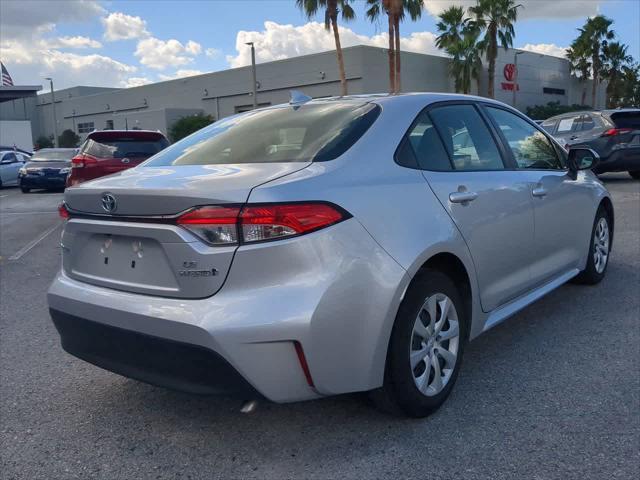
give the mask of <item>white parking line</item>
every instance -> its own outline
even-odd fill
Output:
[[[4,198],[10,196],[8,195],[0,195],[0,198]]]
[[[39,236],[27,244],[21,249],[17,252],[8,258],[8,260],[13,261],[17,260],[27,253],[50,234],[58,228],[62,223],[57,223],[45,231]]]

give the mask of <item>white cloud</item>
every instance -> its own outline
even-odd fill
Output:
[[[527,44],[520,49],[523,50],[548,55],[564,58],[566,57],[566,47],[560,47],[554,44],[546,44],[543,43],[539,44]]]
[[[221,54],[222,56],[222,51],[218,49],[214,48],[207,48],[205,51],[206,56],[210,58],[215,59],[220,58]]]
[[[174,67],[188,64],[193,61],[193,57],[199,54],[203,48],[197,42],[189,41],[184,45],[177,40],[173,39],[165,41],[154,37],[150,37],[139,41],[134,55],[139,58],[141,64],[153,69],[162,70],[169,67]]]
[[[51,30],[58,23],[65,22],[70,23],[87,21],[105,13],[104,8],[96,0],[78,0],[71,4],[67,1],[59,0],[51,0],[7,1],[3,0],[1,5],[0,30],[3,41],[13,38],[30,38]]]
[[[121,83],[125,88],[129,88],[141,86],[149,84],[153,82],[150,78],[146,77],[130,77]]]
[[[192,55],[198,55],[202,52],[202,48],[200,44],[196,42],[189,40],[185,46],[185,51]]]
[[[72,48],[77,49],[94,48],[100,48],[103,46],[100,42],[90,38],[82,36],[77,36],[71,37],[68,36],[64,37],[60,37],[56,39],[48,40],[43,40],[48,43],[48,48]]]
[[[170,80],[187,77],[199,75],[206,73],[206,72],[200,70],[192,69],[179,69],[173,74],[168,75],[166,74],[160,74],[159,77],[162,80]]]
[[[142,38],[150,35],[146,28],[146,21],[137,16],[132,16],[119,12],[114,12],[101,19],[103,25],[105,30],[104,35],[105,40],[110,41],[129,39]]]
[[[96,54],[86,55],[64,52],[49,48],[46,40],[40,40],[29,44],[18,40],[1,41],[0,45],[0,53],[16,84],[41,84],[44,77],[54,77],[55,87],[59,89],[79,85],[108,86],[119,86],[138,68],[118,61],[107,56]]]
[[[582,18],[599,13],[599,7],[607,0],[520,0],[515,3],[520,4],[524,7],[519,10],[519,20],[528,19],[553,19],[576,18]],[[427,11],[432,15],[436,16],[452,5],[468,7],[477,4],[476,0],[425,0],[424,5]]]
[[[236,37],[236,45],[237,55],[228,55],[226,58],[231,67],[240,67],[251,63],[250,48],[245,43],[254,41],[256,52],[256,62],[265,62],[336,49],[333,35],[325,30],[323,24],[316,22],[310,22],[301,26],[285,25],[270,21],[265,21],[263,31],[239,31]],[[442,54],[435,46],[435,35],[430,32],[416,32],[407,37],[401,37],[401,50],[431,54]],[[382,33],[372,36],[360,35],[345,27],[340,27],[341,46],[368,45],[382,47],[388,47],[388,33]]]

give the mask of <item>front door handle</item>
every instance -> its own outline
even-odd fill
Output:
[[[456,192],[450,193],[449,198],[450,202],[457,203],[466,204],[476,199],[479,195],[475,192],[465,191],[460,191]]]
[[[532,190],[532,195],[535,197],[544,197],[546,196],[548,192],[543,186],[539,185]]]

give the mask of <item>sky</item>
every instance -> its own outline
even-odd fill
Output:
[[[293,0],[0,0],[0,57],[16,84],[44,84],[43,77],[54,77],[56,89],[80,85],[128,87],[247,65],[250,61],[250,51],[245,42],[255,42],[257,61],[261,62],[334,49],[333,36],[323,29],[323,14],[310,20],[296,8]],[[612,19],[617,38],[629,46],[629,53],[640,61],[640,0],[518,0],[522,6],[516,26],[515,47],[561,57],[589,15],[603,14]],[[405,21],[401,27],[401,49],[422,53],[441,54],[435,46],[437,15],[449,5],[475,5],[475,0],[426,0],[422,17],[418,22]],[[342,46],[362,44],[386,46],[385,22],[371,23],[365,18],[365,0],[354,0],[353,4],[357,17],[354,21],[341,25]]]

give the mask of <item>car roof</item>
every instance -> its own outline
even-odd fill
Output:
[[[76,148],[44,148],[37,150],[36,153],[49,152],[68,152],[75,151],[78,149]]]
[[[489,98],[469,95],[433,92],[406,92],[408,93],[395,94],[383,93],[361,94],[342,96],[324,97],[312,99],[306,102],[281,104],[264,107],[256,110],[265,110],[281,108],[300,105],[305,105],[324,104],[328,103],[362,105],[368,103],[384,104],[398,102],[405,102],[410,99],[413,98],[426,105],[437,102],[462,100],[482,102],[504,106],[509,106],[503,103]]]
[[[132,138],[141,138],[141,139],[153,137],[158,138],[166,138],[162,132],[158,131],[131,129],[133,130],[94,130],[88,134],[87,139],[100,138],[104,139],[115,138],[119,138],[124,136]]]

